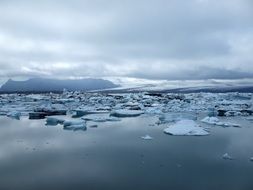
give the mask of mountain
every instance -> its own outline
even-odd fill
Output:
[[[64,90],[62,89],[66,89],[70,91],[82,91],[99,90],[118,87],[118,85],[116,85],[110,81],[101,79],[92,79],[92,78],[76,80],[63,80],[51,79],[37,78],[33,78],[25,81],[15,81],[11,79],[10,79],[0,88],[0,92],[58,92]]]

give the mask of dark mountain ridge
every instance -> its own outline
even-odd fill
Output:
[[[9,93],[18,92],[59,92],[64,90],[62,89],[66,89],[70,91],[84,91],[99,90],[113,88],[118,87],[118,85],[116,85],[110,81],[102,79],[95,79],[91,78],[74,80],[61,80],[53,79],[37,78],[33,78],[25,81],[15,81],[11,79],[10,79],[0,88],[0,92],[5,92]]]

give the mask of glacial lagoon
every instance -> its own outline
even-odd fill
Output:
[[[207,106],[199,107],[194,116],[194,123],[210,134],[203,136],[187,136],[183,135],[177,136],[167,134],[163,131],[178,122],[176,121],[165,122],[161,119],[160,114],[147,112],[147,108],[142,108],[144,114],[134,117],[121,117],[116,121],[93,120],[89,118],[108,118],[111,112],[117,110],[114,106],[109,113],[86,115],[79,118],[73,118],[73,113],[68,111],[68,115],[50,116],[65,121],[79,120],[86,117],[85,130],[69,130],[64,128],[62,124],[52,125],[46,125],[47,119],[30,119],[22,108],[20,120],[4,115],[0,116],[0,137],[1,141],[0,152],[0,189],[6,190],[20,189],[18,190],[41,189],[90,189],[138,189],[143,190],[164,189],[198,189],[210,189],[252,190],[253,162],[249,159],[253,157],[253,123],[250,115],[239,115],[238,105],[230,104],[228,108],[236,110],[238,113],[232,116],[215,116],[220,122],[241,124],[238,126],[222,126],[203,122],[203,119],[211,112],[206,110]],[[175,116],[176,112],[181,117],[189,117],[192,112],[185,110],[179,113],[175,110],[164,114]],[[191,106],[185,107],[184,103],[189,101],[182,101],[181,106],[193,110],[196,106],[192,102]],[[12,112],[13,105],[7,108],[6,103],[1,108]],[[161,107],[162,103],[156,103],[153,107]],[[123,105],[130,105],[129,101],[124,101]],[[20,105],[21,100],[11,103]],[[226,159],[225,154],[229,155],[231,159]],[[245,101],[241,106],[245,110]],[[68,106],[73,110],[77,107]],[[236,94],[230,94],[229,99]],[[208,97],[217,95],[202,95]],[[211,104],[218,104],[216,100]],[[130,106],[137,106],[133,102]],[[250,106],[251,99],[247,100]],[[142,138],[148,136],[152,138]],[[35,105],[30,103],[31,107]]]

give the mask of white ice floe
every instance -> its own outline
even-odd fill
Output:
[[[52,125],[63,124],[65,120],[64,119],[60,119],[55,117],[50,117],[49,115],[46,119],[46,125]]]
[[[152,140],[154,138],[148,135],[146,135],[141,137],[143,140]]]
[[[9,112],[5,115],[8,117],[19,120],[21,115],[21,112],[16,111],[13,111]]]
[[[209,133],[203,128],[198,125],[195,121],[191,120],[181,120],[174,124],[169,126],[168,128],[164,129],[164,132],[167,134],[173,135],[186,136],[202,136],[209,135]]]
[[[226,127],[242,127],[238,124],[229,122],[221,122],[218,118],[214,117],[205,117],[205,118],[201,120],[201,121],[205,123],[219,126]]]
[[[227,153],[225,153],[222,157],[223,159],[228,160],[233,160],[234,158]]]
[[[119,117],[135,117],[139,116],[145,112],[138,110],[129,110],[119,109],[121,110],[116,110],[112,112],[111,112],[110,116]]]

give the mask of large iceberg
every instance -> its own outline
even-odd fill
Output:
[[[182,136],[202,136],[209,135],[209,133],[203,128],[198,125],[195,121],[191,120],[183,120],[179,121],[174,124],[169,126],[168,128],[164,129],[164,131],[166,134]]]

